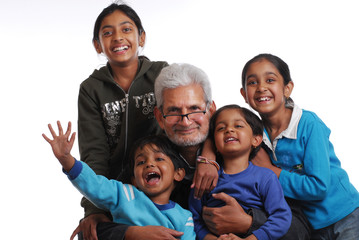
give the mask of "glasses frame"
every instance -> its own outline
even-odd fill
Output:
[[[200,111],[197,111],[185,114],[168,114],[166,115],[162,113],[163,118],[167,121],[167,119],[165,118],[173,116],[180,117],[182,118],[177,121],[172,123],[177,123],[184,120],[183,119],[185,116],[189,121],[193,121],[189,118],[189,115],[194,114],[203,113],[203,115],[205,115],[207,111],[208,110],[204,110]]]

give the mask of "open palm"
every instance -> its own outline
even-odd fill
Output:
[[[60,122],[58,120],[57,122],[59,133],[58,137],[50,124],[48,126],[50,131],[53,138],[53,141],[44,134],[42,134],[42,135],[47,142],[51,145],[53,152],[55,156],[60,162],[64,167],[66,170],[66,165],[70,164],[70,162],[74,160],[70,153],[74,143],[75,137],[75,133],[71,133],[71,122],[68,123],[68,126],[66,131],[64,135],[63,130]],[[70,134],[71,134],[71,138],[69,139]]]

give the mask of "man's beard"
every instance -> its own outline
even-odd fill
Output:
[[[176,145],[180,147],[183,147],[196,146],[203,143],[207,138],[208,134],[208,131],[206,131],[206,133],[199,132],[196,137],[188,138],[186,138],[177,134],[169,135],[165,130],[166,134],[170,140],[172,142]]]

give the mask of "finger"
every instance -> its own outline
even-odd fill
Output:
[[[212,190],[216,187],[218,182],[218,178],[214,178],[212,181],[212,183],[211,190]]]
[[[76,235],[80,232],[80,224],[73,232],[70,238],[70,240],[73,240]]]
[[[91,225],[91,239],[94,240],[98,240],[97,236],[96,225]]]
[[[57,137],[57,136],[54,130],[53,129],[51,124],[48,124],[48,127],[53,138]]]
[[[197,177],[197,172],[196,170],[193,177],[192,186],[191,184],[190,188],[193,188],[197,185],[195,184]]]
[[[167,227],[167,232],[170,234],[174,237],[181,237],[183,234],[183,232],[175,231],[177,230],[169,229]]]
[[[45,134],[42,134],[43,138],[49,143],[50,143],[50,145],[52,140],[48,138]]]
[[[91,228],[83,223],[86,221],[81,221],[81,225],[80,223],[81,226],[83,238],[85,240],[90,240],[91,232]]]
[[[71,136],[70,140],[69,144],[70,142],[71,148],[73,146],[75,139],[76,133],[73,133]]]
[[[216,199],[224,201],[226,204],[227,205],[231,202],[233,198],[227,194],[223,192],[219,193],[213,194],[213,197]]]
[[[67,139],[71,133],[71,123],[69,120],[67,128],[65,135]]]
[[[199,195],[200,196],[201,189],[200,189],[202,185],[201,186],[202,182],[202,178],[197,177],[195,184],[194,195],[194,196],[196,199],[200,199]]]
[[[208,179],[204,178],[202,178],[201,184],[198,190],[198,194],[197,196],[200,200],[205,192],[209,192],[209,188],[211,184],[209,183]]]
[[[63,135],[63,131],[60,121],[57,121],[57,125],[59,130],[59,136],[62,135]]]

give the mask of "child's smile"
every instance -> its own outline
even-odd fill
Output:
[[[156,184],[160,181],[161,178],[160,173],[153,171],[149,171],[151,172],[146,173],[144,177],[145,178],[145,182],[150,186],[152,186]]]
[[[224,142],[227,143],[237,142],[240,141],[236,138],[232,137],[228,137],[224,139]]]
[[[151,144],[147,144],[142,148],[137,149],[135,154],[134,165],[134,176],[133,183],[136,187],[142,191],[154,202],[158,204],[167,204],[172,191],[175,185],[175,180],[178,181],[177,176],[177,172],[172,161],[170,157],[165,154],[155,145]]]
[[[124,54],[129,48],[129,46],[127,45],[122,45],[118,46],[115,46],[112,51],[118,54]]]

